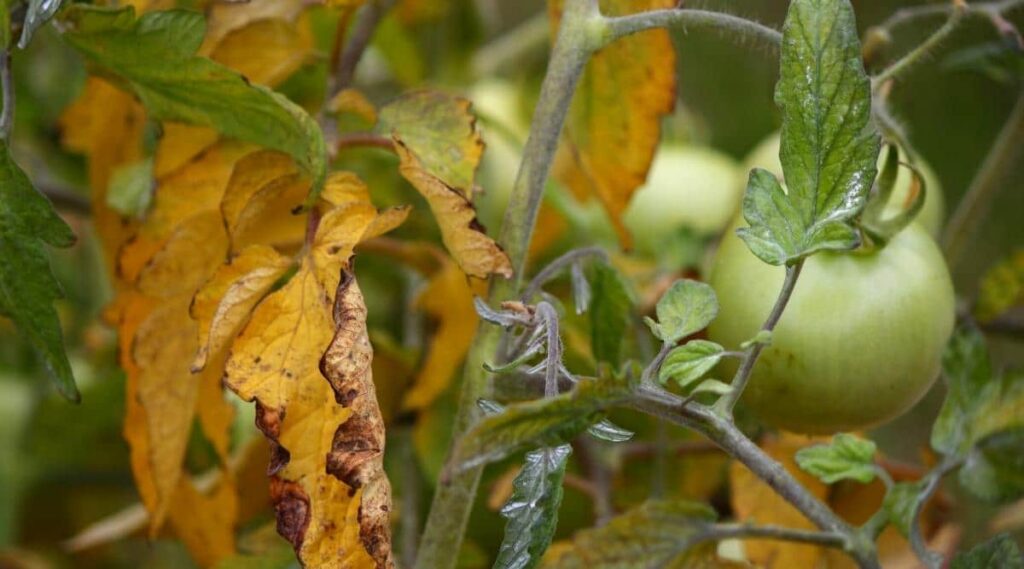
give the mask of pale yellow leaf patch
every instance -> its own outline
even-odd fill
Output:
[[[173,122],[164,122],[161,126],[162,131],[160,141],[154,154],[154,176],[158,179],[162,179],[179,168],[189,163],[202,152],[217,142],[219,135],[213,128]]]
[[[476,212],[466,196],[449,186],[425,169],[418,159],[400,140],[395,138],[395,147],[401,160],[400,172],[426,199],[440,228],[444,245],[467,275],[484,278],[493,273],[507,278],[512,276],[512,267],[509,258],[499,245],[486,235],[483,228],[476,220]]]
[[[224,36],[209,55],[211,59],[236,70],[253,83],[270,86],[276,86],[293,74],[311,58],[313,53],[313,39],[308,28],[308,23],[301,21],[297,24],[283,19],[267,19],[253,22]]]
[[[353,114],[363,119],[368,123],[372,125],[376,123],[378,119],[378,113],[376,107],[363,93],[356,89],[352,88],[347,88],[342,90],[327,103],[326,107],[329,112],[336,114]]]
[[[225,37],[232,32],[245,27],[254,22],[265,20],[282,20],[293,23],[309,4],[306,0],[249,0],[245,2],[213,2],[207,12],[207,28],[203,44],[198,52],[202,55],[209,55],[214,49],[218,47]]]
[[[291,260],[281,255],[271,247],[254,245],[246,248],[228,263],[221,266],[196,294],[190,308],[192,317],[199,323],[199,349],[192,363],[193,371],[201,370],[205,365],[209,355],[221,352],[237,333],[257,303],[284,274],[292,264]]]
[[[644,183],[660,138],[660,120],[674,108],[676,93],[676,74],[674,49],[668,32],[662,29],[646,31],[617,41],[596,53],[590,61],[576,91],[565,128],[566,134],[555,161],[554,176],[580,196],[596,195],[609,214],[623,245],[629,248],[632,238],[620,220],[635,190]],[[677,0],[600,0],[601,11],[610,17],[675,6]],[[556,0],[549,3],[556,22],[561,2]]]
[[[448,387],[466,357],[477,327],[478,319],[473,303],[474,291],[465,275],[455,263],[449,263],[433,276],[417,300],[417,306],[440,323],[430,342],[426,359],[415,379],[412,388],[406,394],[403,404],[405,410],[416,410],[429,407]]]
[[[227,237],[219,214],[215,211],[206,211],[189,218],[177,226],[161,247],[140,270],[136,282],[138,291],[153,297],[166,298],[191,294],[208,279],[209,275],[224,262],[227,254]]]

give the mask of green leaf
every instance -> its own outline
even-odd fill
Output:
[[[780,70],[781,75],[774,98],[781,109],[783,120],[780,157],[789,193],[767,170],[755,169],[751,174],[743,204],[743,213],[750,226],[738,232],[753,253],[767,263],[776,265],[789,264],[820,250],[849,250],[859,245],[859,237],[851,223],[863,208],[876,172],[879,138],[871,123],[870,81],[864,70],[853,10],[848,0],[793,0],[783,30]]]
[[[766,346],[770,346],[772,341],[772,331],[768,330],[759,330],[755,336],[749,340],[742,342],[740,347],[743,351],[753,346],[758,344]]]
[[[1024,556],[1016,542],[1007,534],[1000,534],[966,552],[959,553],[952,561],[949,569],[1024,569]]]
[[[649,318],[644,319],[655,335],[665,343],[673,343],[706,327],[717,316],[719,308],[718,301],[713,289],[708,284],[692,280],[682,279],[675,282],[672,286],[659,300],[656,306],[657,323]]]
[[[484,150],[484,144],[476,127],[474,115],[470,111],[471,104],[467,100],[437,91],[423,90],[406,94],[381,108],[376,131],[386,136],[392,136],[398,139],[418,158],[424,169],[450,187],[456,189],[468,199],[472,199],[476,169]]]
[[[877,449],[874,442],[848,434],[842,433],[836,435],[829,444],[822,444],[800,449],[795,456],[796,461],[800,468],[816,477],[827,484],[832,484],[841,480],[850,479],[863,483],[871,482],[876,476],[874,457]]]
[[[683,387],[702,377],[722,359],[725,349],[717,343],[704,340],[693,340],[683,346],[673,349],[666,358],[660,370],[659,378],[662,383],[673,380]]]
[[[597,362],[606,362],[617,368],[622,364],[621,354],[623,342],[630,322],[633,306],[628,290],[619,273],[612,267],[603,263],[596,263],[592,270],[592,294],[589,309],[591,329],[591,344],[594,357]]]
[[[615,443],[630,441],[636,434],[617,425],[606,419],[596,423],[587,429],[588,434],[598,439]]]
[[[571,445],[563,445],[553,448],[543,448],[526,453],[524,466],[514,480],[512,494],[501,510],[501,515],[508,520],[503,540],[493,567],[503,569],[530,569],[536,567],[550,544],[557,525],[558,510],[563,496],[562,484],[568,458],[571,453]]]
[[[1024,305],[1024,249],[1019,249],[987,271],[980,283],[977,303],[974,309],[974,314],[980,321],[985,322],[991,321],[1015,306]]]
[[[883,246],[915,219],[923,208],[925,202],[927,189],[924,176],[917,168],[909,164],[900,164],[899,159],[899,148],[890,144],[882,170],[875,185],[876,191],[870,197],[861,217],[859,225],[876,243]],[[888,214],[889,204],[898,176],[900,166],[910,169],[912,182],[912,202],[908,205],[902,203],[896,214]]]
[[[947,397],[932,430],[931,445],[939,452],[965,460],[959,474],[960,483],[979,498],[990,501],[1002,502],[1024,495],[1024,424],[1024,373],[995,374],[982,334],[974,327],[964,327],[955,333],[948,346],[943,359],[944,375],[947,381]]]
[[[63,4],[65,0],[28,0],[28,7],[25,14],[21,37],[18,43],[18,48],[25,49],[36,31],[53,17]]]
[[[66,13],[66,20],[70,27],[64,34],[65,39],[91,62],[118,78],[139,97],[153,119],[172,120],[211,127],[226,135],[290,154],[310,175],[314,182],[307,204],[312,204],[322,187],[326,172],[326,148],[319,126],[303,109],[272,90],[250,83],[237,72],[196,54],[205,33],[205,20],[201,13],[178,10],[149,12],[136,19],[132,7],[114,10],[75,4]]]
[[[46,246],[67,247],[75,242],[75,237],[68,225],[59,217],[48,200],[34,188],[26,175],[11,158],[5,143],[0,142],[0,269],[0,314],[10,318],[41,359],[60,393],[69,400],[76,401],[80,398],[65,350],[59,319],[53,302],[64,296],[61,287],[51,272],[47,256]]]
[[[916,522],[915,513],[916,502],[923,489],[923,483],[919,482],[909,482],[897,483],[887,493],[884,499],[883,507],[887,514],[890,521],[901,533],[905,537],[910,535],[911,529]]]
[[[571,549],[566,550],[551,563],[544,565],[561,569],[646,569],[652,567],[685,567],[698,566],[691,555],[701,555],[694,546],[702,541],[708,527],[716,518],[714,511],[704,504],[682,501],[648,501],[640,506],[613,519],[605,526],[576,532]]]
[[[116,211],[128,217],[140,218],[147,210],[151,201],[153,186],[153,161],[151,157],[143,160],[122,166],[113,171],[110,181],[106,199],[109,206]]]
[[[557,446],[577,435],[601,419],[601,411],[627,398],[630,391],[628,385],[621,380],[612,377],[580,381],[573,391],[554,397],[509,405],[501,413],[485,417],[466,433],[457,445],[452,465],[460,471],[503,459],[522,450],[544,446]]]

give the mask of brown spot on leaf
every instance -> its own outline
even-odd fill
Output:
[[[310,500],[297,483],[285,480],[272,476],[270,480],[270,494],[273,502],[277,520],[277,532],[292,544],[296,551],[300,549],[310,521]]]

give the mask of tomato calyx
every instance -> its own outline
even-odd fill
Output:
[[[894,143],[886,143],[886,154],[882,168],[877,177],[867,204],[862,213],[858,224],[864,238],[858,251],[869,252],[884,247],[888,242],[917,218],[924,206],[927,188],[923,173],[915,165],[900,160],[901,149]],[[905,168],[910,171],[912,178],[908,193],[894,215],[890,206],[900,169]]]

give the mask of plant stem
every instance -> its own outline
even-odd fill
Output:
[[[959,459],[947,459],[931,470],[924,480],[924,485],[921,491],[915,499],[912,517],[913,522],[910,528],[909,540],[915,553],[924,565],[930,569],[940,569],[944,564],[944,559],[941,554],[928,550],[921,531],[919,520],[925,504],[937,490],[944,476],[962,464]]]
[[[2,101],[3,107],[0,113],[0,140],[8,143],[13,127],[15,100],[14,86],[11,71],[11,57],[9,49],[3,49],[0,53],[0,92],[2,92]]]
[[[762,342],[756,342],[746,349],[744,357],[731,383],[732,389],[717,402],[715,406],[716,411],[725,417],[731,417],[735,406],[746,387],[758,358],[765,346]],[[791,297],[804,264],[804,260],[800,259],[797,263],[786,268],[786,275],[781,290],[769,315],[762,326],[761,330],[770,332],[774,330],[780,319],[785,308]]]
[[[1003,0],[998,2],[976,3],[966,4],[966,6],[958,6],[951,2],[935,4],[928,4],[906,8],[898,10],[884,22],[874,28],[888,34],[899,27],[913,23],[922,19],[948,14],[954,10],[962,9],[968,17],[975,16],[990,17],[994,14],[999,15],[1006,13],[1024,5],[1024,0]]]
[[[693,9],[666,9],[642,12],[635,14],[607,19],[609,35],[609,42],[622,37],[653,28],[671,28],[686,31],[693,29],[709,29],[720,30],[735,38],[752,37],[764,43],[776,48],[781,44],[782,36],[780,32],[768,26],[746,19],[724,13]]]
[[[858,564],[862,569],[880,569],[874,542],[861,539],[857,531],[841,519],[802,485],[780,464],[768,455],[741,432],[731,420],[704,406],[692,404],[686,405],[678,396],[656,387],[648,385],[640,388],[631,404],[633,408],[662,418],[673,423],[690,428],[706,436],[731,456],[739,461],[825,532],[835,533],[844,536],[844,549]]]
[[[489,298],[500,300],[514,297],[522,282],[528,246],[555,151],[575,88],[594,46],[587,33],[587,24],[596,14],[596,5],[590,0],[567,0],[564,13],[545,77],[499,239],[511,260],[515,275],[512,279],[493,282]],[[482,472],[482,466],[464,471],[436,489],[415,567],[419,569],[446,569],[454,566]],[[478,418],[476,401],[487,394],[488,378],[483,365],[496,352],[502,333],[501,328],[481,322],[466,361],[458,408],[453,428],[453,444]],[[450,446],[448,456],[453,456]]]
[[[770,539],[810,544],[842,549],[847,545],[847,539],[843,534],[835,532],[805,530],[801,530],[769,525],[729,524],[717,524],[712,526],[704,536],[705,540],[744,539]]]
[[[338,151],[349,148],[379,148],[390,152],[395,153],[394,143],[391,138],[371,133],[360,133],[349,133],[338,137],[334,147]]]
[[[898,80],[917,64],[924,60],[952,35],[955,30],[966,20],[966,5],[954,4],[947,20],[939,29],[908,53],[885,69],[872,79],[873,90],[877,91],[882,85],[891,80]]]
[[[561,271],[578,261],[591,257],[607,260],[608,256],[604,250],[597,246],[591,246],[571,250],[552,261],[533,277],[524,290],[521,296],[522,302],[528,302],[538,293],[544,285],[555,277]]]
[[[364,7],[354,28],[329,79],[330,83],[328,100],[338,93],[351,85],[354,79],[356,68],[371,40],[376,28],[396,0],[373,0]]]
[[[1017,166],[1021,148],[1024,144],[1024,89],[1022,89],[1010,115],[970,186],[951,217],[944,232],[942,242],[947,261],[951,268],[956,266],[964,250],[969,244],[978,225],[987,215],[996,196],[1003,187],[1002,183],[1008,173]]]

